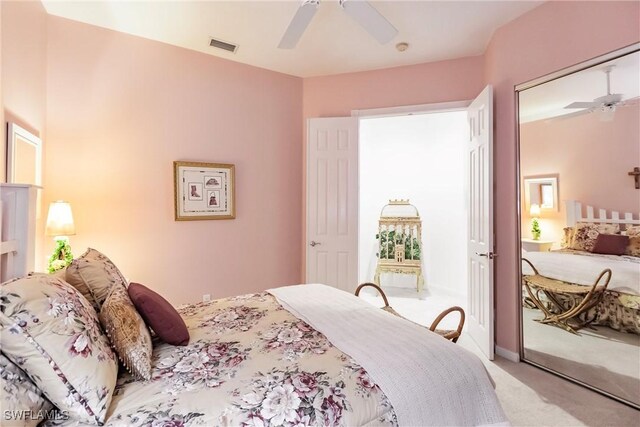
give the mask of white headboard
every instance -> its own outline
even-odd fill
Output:
[[[612,211],[605,209],[598,209],[596,217],[596,211],[592,206],[586,205],[586,215],[583,214],[583,206],[581,202],[570,200],[566,200],[566,226],[569,227],[575,226],[577,222],[607,223],[625,225],[640,225],[640,214],[627,212],[622,214],[616,211]]]
[[[34,269],[35,253],[36,205],[38,186],[22,184],[3,184],[0,187],[0,282],[25,275]]]

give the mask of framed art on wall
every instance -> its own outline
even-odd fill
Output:
[[[175,221],[195,220],[235,219],[235,165],[229,164],[194,162],[174,161],[175,212]]]

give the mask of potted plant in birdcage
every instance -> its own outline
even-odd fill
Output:
[[[388,204],[384,206],[381,212],[376,237],[378,244],[378,251],[376,255],[378,260],[374,277],[374,282],[380,286],[380,277],[381,273],[410,274],[417,276],[417,288],[420,293],[424,282],[421,269],[421,228],[422,224],[417,208],[409,203],[409,200],[389,200]]]

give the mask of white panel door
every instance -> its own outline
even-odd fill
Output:
[[[306,282],[326,284],[352,293],[357,286],[358,248],[357,234],[358,204],[358,118],[345,117],[343,118],[316,118],[308,120],[307,173],[307,187]]]
[[[495,256],[493,246],[493,165],[492,161],[493,135],[493,105],[492,86],[487,86],[468,108],[469,139],[468,152],[469,182],[468,271],[469,276],[468,285],[468,332],[481,350],[491,361],[494,357],[494,301],[493,260]]]

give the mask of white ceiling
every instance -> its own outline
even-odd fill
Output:
[[[606,76],[603,70],[610,65],[616,65],[610,74],[611,88],[611,93],[622,94],[623,101],[640,96],[640,51],[619,58],[526,90],[520,93],[519,102],[519,114],[521,123],[547,119],[574,113],[581,110],[563,108],[574,101],[589,102],[607,93]]]
[[[50,14],[202,52],[240,62],[301,77],[317,76],[383,68],[478,55],[483,53],[493,33],[497,28],[539,5],[543,1],[374,1],[370,2],[400,31],[395,39],[382,46],[343,11],[336,0],[321,0],[318,11],[295,49],[283,50],[277,48],[280,39],[300,4],[298,0],[273,1],[76,1],[42,0],[46,10]],[[238,51],[234,54],[208,46],[210,36],[239,45]],[[397,42],[407,42],[411,46],[404,53],[394,49]]]

